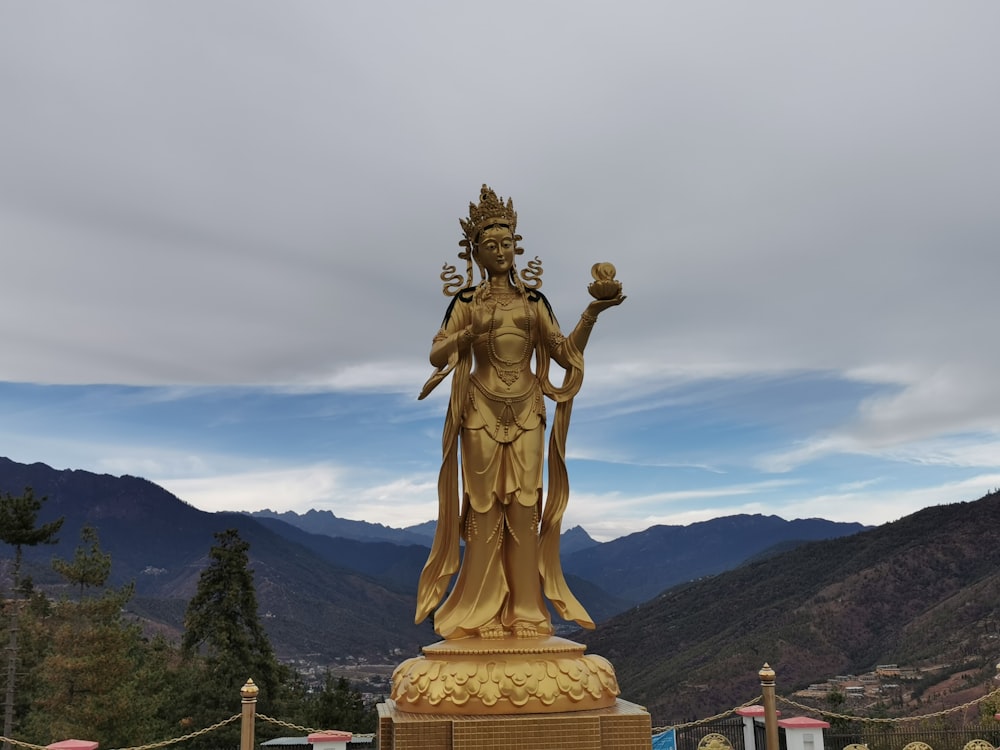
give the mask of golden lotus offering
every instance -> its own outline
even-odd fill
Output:
[[[616,269],[612,263],[606,262],[593,264],[591,272],[594,280],[588,287],[589,293],[597,300],[608,300],[616,298],[621,294],[622,286],[621,282],[615,279]]]

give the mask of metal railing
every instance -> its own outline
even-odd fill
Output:
[[[1000,687],[972,701],[944,710],[917,716],[886,718],[859,717],[815,708],[775,694],[775,673],[766,663],[760,672],[762,695],[730,710],[702,720],[669,726],[652,728],[654,735],[673,730],[677,750],[696,750],[701,739],[712,733],[724,735],[734,750],[786,750],[785,733],[778,728],[776,702],[781,703],[823,720],[836,722],[839,730],[823,732],[825,750],[842,750],[849,745],[861,745],[870,750],[901,750],[911,743],[923,743],[933,750],[967,750],[968,743],[978,741],[980,746],[988,743],[993,750],[1000,750],[1000,723],[958,727],[925,728],[928,723],[938,722],[990,700],[1000,698]],[[764,703],[764,721],[754,720],[754,747],[748,747],[742,731],[733,731],[738,724],[730,717],[738,711],[757,703]]]
[[[696,721],[664,727],[653,727],[653,736],[671,730],[676,740],[676,750],[698,750],[702,740],[708,735],[715,735],[734,750],[785,750],[784,733],[778,731],[776,701],[838,723],[838,731],[824,733],[824,746],[830,750],[842,750],[849,745],[862,745],[868,750],[901,750],[911,743],[923,743],[933,750],[969,750],[968,743],[979,740],[977,750],[984,750],[987,743],[994,750],[1000,750],[1000,723],[952,728],[929,728],[913,726],[917,723],[938,720],[1000,696],[1000,687],[977,699],[949,709],[919,716],[892,718],[869,718],[836,713],[801,704],[775,694],[774,672],[766,663],[760,672],[762,695],[722,713]],[[208,727],[173,738],[117,750],[156,750],[204,736],[239,720],[241,724],[240,750],[254,750],[255,722],[259,720],[307,734],[333,732],[337,730],[309,728],[270,717],[256,712],[258,689],[250,678],[241,689],[241,712]],[[764,721],[754,720],[754,748],[746,747],[742,718],[734,719],[734,713],[759,703],[763,704]],[[46,746],[0,736],[0,741],[25,750],[49,750]],[[840,729],[847,724],[852,725],[850,730]]]
[[[241,721],[241,731],[240,750],[254,750],[255,732],[255,724],[257,719],[308,734],[335,732],[336,730],[310,728],[279,720],[256,712],[256,705],[259,689],[254,683],[252,679],[248,679],[240,691],[241,697],[241,712],[208,727],[176,737],[152,743],[117,749],[118,750],[154,750],[202,737],[237,721]],[[7,742],[14,746],[28,750],[48,750],[48,746],[31,743],[0,736],[0,742]]]

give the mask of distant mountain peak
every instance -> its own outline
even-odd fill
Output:
[[[562,555],[572,554],[581,550],[596,546],[600,544],[591,537],[582,526],[574,526],[564,532],[561,537],[560,544],[560,550]]]

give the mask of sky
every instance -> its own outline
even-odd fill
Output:
[[[991,1],[702,2],[406,2],[6,0],[0,12],[0,454],[24,463],[146,477],[203,510],[329,510],[342,517],[405,526],[434,518],[446,386],[418,403],[431,341],[448,303],[438,275],[458,258],[459,223],[484,182],[515,202],[525,256],[543,261],[543,289],[568,333],[587,304],[591,264],[612,261],[629,299],[600,316],[587,349],[585,384],[576,400],[568,442],[571,499],[565,520],[604,541],[657,524],[685,524],[740,512],[882,524],[930,505],[974,500],[1000,485],[1000,294],[1000,44],[1000,5]]]

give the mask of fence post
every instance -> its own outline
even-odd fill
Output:
[[[253,750],[254,746],[255,711],[259,689],[254,683],[252,679],[248,679],[240,691],[242,702],[241,743],[241,750]]]
[[[766,662],[759,672],[761,683],[763,703],[765,714],[766,746],[767,750],[780,750],[775,695],[775,672]]]

